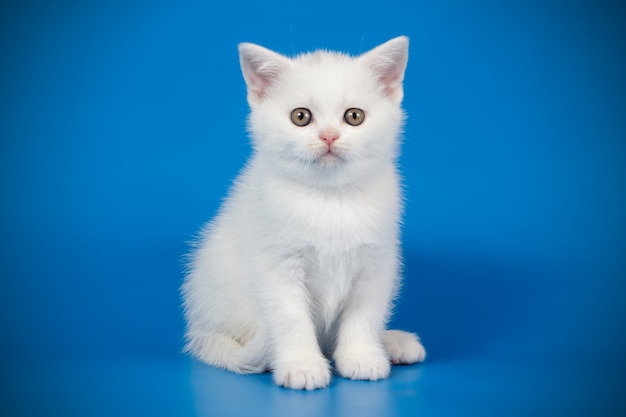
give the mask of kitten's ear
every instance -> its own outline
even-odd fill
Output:
[[[386,93],[394,102],[399,103],[401,102],[403,95],[402,83],[408,59],[408,51],[409,39],[405,36],[399,36],[371,50],[360,57],[365,64],[375,75],[384,87]]]
[[[240,63],[242,71],[247,87],[249,104],[253,105],[259,102],[263,98],[268,87],[278,79],[283,71],[287,68],[290,62],[288,58],[255,44],[246,43],[239,44]]]

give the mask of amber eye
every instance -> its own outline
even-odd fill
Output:
[[[308,109],[304,108],[295,108],[291,113],[291,120],[295,125],[300,127],[308,125],[312,119],[312,114]]]
[[[344,117],[345,122],[353,126],[357,126],[363,123],[365,116],[364,111],[360,109],[356,108],[350,108],[345,112]]]

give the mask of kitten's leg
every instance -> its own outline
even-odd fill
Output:
[[[310,316],[307,293],[304,283],[304,271],[301,267],[299,258],[281,261],[268,268],[256,282],[259,300],[263,307],[263,320],[270,338],[270,342],[273,353],[271,364],[274,380],[278,385],[294,389],[313,389],[325,387],[329,384],[331,375],[328,360],[323,356],[318,343],[313,322]]]
[[[382,340],[388,355],[393,364],[411,364],[424,361],[426,357],[426,352],[417,335],[413,333],[397,330],[387,330],[383,332]]]
[[[360,275],[355,278],[354,289],[350,299],[342,315],[337,338],[337,346],[333,355],[337,371],[344,377],[361,380],[375,380],[387,378],[390,372],[390,359],[381,340],[395,287],[397,278],[397,264],[395,252],[390,251],[386,253],[368,253],[366,257],[367,261]]]

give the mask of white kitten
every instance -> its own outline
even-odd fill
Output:
[[[206,226],[196,249],[182,290],[187,323],[187,350],[211,365],[242,373],[273,371],[276,384],[295,389],[313,389],[328,386],[331,375],[328,355],[340,375],[354,379],[374,380],[389,377],[390,362],[406,364],[425,360],[425,351],[414,333],[384,330],[399,283],[399,223],[402,206],[396,163],[398,140],[404,116],[400,105],[403,94],[402,82],[408,55],[408,39],[400,36],[356,58],[323,50],[290,59],[256,45],[244,43],[239,46],[241,64],[251,110],[249,125],[254,152],[213,221]]]

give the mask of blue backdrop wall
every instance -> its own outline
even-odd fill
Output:
[[[467,414],[509,410],[539,414],[624,411],[626,256],[626,35],[624,6],[608,1],[465,2],[454,0],[431,2],[393,0],[384,2],[263,2],[26,1],[0,7],[0,321],[5,410],[23,415],[49,408],[63,414],[101,410],[141,414],[154,394],[171,407],[151,410],[152,416],[167,410],[174,415],[210,412],[191,400],[186,375],[198,366],[180,354],[183,328],[178,291],[182,278],[182,258],[196,230],[213,215],[230,183],[251,152],[245,130],[247,107],[236,47],[242,40],[258,43],[289,55],[320,47],[357,54],[400,34],[411,37],[410,57],[405,84],[405,107],[408,114],[401,166],[406,186],[406,213],[404,226],[405,286],[392,324],[421,333],[430,358],[408,385],[416,391],[402,400],[393,396],[382,406],[385,412],[463,415],[444,399],[453,398]],[[255,381],[271,390],[269,378],[241,380],[218,372],[198,377],[202,384],[225,380],[253,391]],[[82,373],[102,376],[100,388],[81,392]],[[106,369],[135,369],[140,371],[110,375]],[[163,363],[176,363],[166,374],[156,372]],[[114,408],[96,408],[97,398]],[[125,398],[116,379],[125,381]],[[352,386],[340,381],[331,390]],[[81,396],[93,404],[79,406]]]

